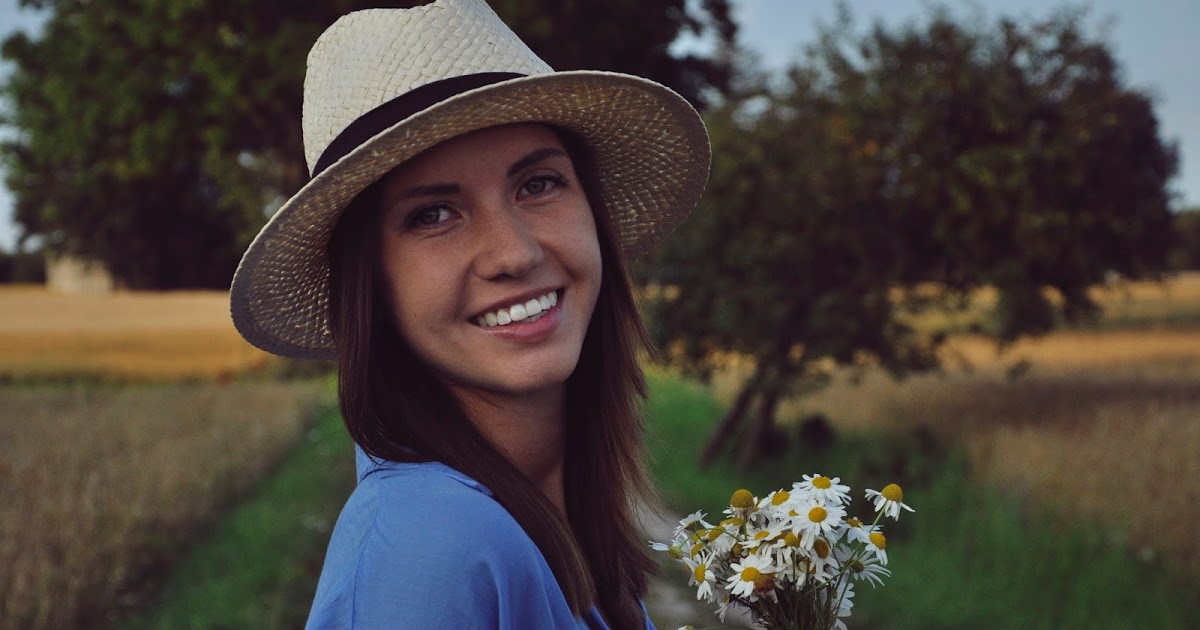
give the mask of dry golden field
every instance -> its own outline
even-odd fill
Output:
[[[117,292],[107,295],[66,295],[49,292],[39,286],[0,287],[0,376],[31,377],[68,375],[123,380],[176,380],[182,378],[212,378],[264,366],[268,356],[246,343],[236,332],[229,317],[228,292],[211,291],[163,292]]]
[[[211,519],[223,504],[254,487],[297,440],[313,405],[329,388],[317,383],[131,384],[122,386],[50,385],[0,386],[0,524],[0,626],[30,628],[92,627],[105,625],[102,615],[137,601],[119,601],[137,595],[133,588],[195,530],[196,526]]]

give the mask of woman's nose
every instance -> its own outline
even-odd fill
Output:
[[[486,279],[509,277],[521,277],[543,261],[544,252],[527,217],[523,217],[523,209],[506,206],[487,213],[479,223],[479,245],[476,263],[477,274]]]

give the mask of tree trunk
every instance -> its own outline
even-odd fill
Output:
[[[769,456],[779,454],[781,450],[778,441],[780,437],[775,420],[775,414],[781,393],[783,380],[787,375],[781,373],[778,377],[770,378],[760,389],[760,400],[757,410],[755,427],[753,432],[746,435],[739,446],[738,465],[743,468],[749,467],[757,459],[764,455]]]
[[[726,446],[732,448],[735,452],[739,451],[735,436],[756,397],[760,398],[759,411],[759,431],[773,429],[775,409],[785,381],[794,370],[789,354],[800,322],[796,318],[803,306],[795,304],[784,319],[772,350],[757,359],[754,373],[743,386],[732,408],[727,412],[713,432],[699,458],[699,467],[705,470]],[[746,441],[757,442],[757,436],[750,436]]]
[[[702,452],[699,459],[699,465],[701,469],[707,469],[736,431],[745,416],[753,400],[757,396],[759,387],[766,375],[763,363],[759,362],[756,366],[754,374],[743,385],[734,404],[724,416],[711,435]]]

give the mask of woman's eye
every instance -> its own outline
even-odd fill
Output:
[[[439,205],[435,206],[430,206],[418,209],[411,214],[406,222],[407,227],[418,229],[436,227],[450,219],[452,215],[452,211],[446,206]]]
[[[540,195],[552,190],[565,185],[565,181],[560,177],[547,175],[533,177],[522,186],[521,191],[524,195]]]

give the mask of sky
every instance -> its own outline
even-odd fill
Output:
[[[1200,72],[1196,67],[1200,60],[1200,0],[1091,0],[1092,26],[1108,25],[1107,36],[1125,70],[1126,83],[1154,95],[1163,139],[1178,143],[1181,158],[1180,173],[1172,182],[1179,207],[1200,206]],[[740,25],[739,43],[759,53],[767,69],[779,69],[798,56],[802,47],[814,39],[815,21],[831,22],[835,13],[835,0],[734,0],[734,19]],[[857,23],[863,27],[878,19],[891,26],[926,16],[929,0],[856,0],[849,3]],[[965,16],[979,10],[990,19],[1003,15],[1038,18],[1047,16],[1048,7],[1064,4],[1057,0],[982,0],[945,2]],[[6,35],[16,29],[36,29],[42,20],[37,14],[19,10],[17,0],[0,0],[0,35]],[[0,248],[13,250],[18,232],[11,219],[12,198],[0,181]]]

